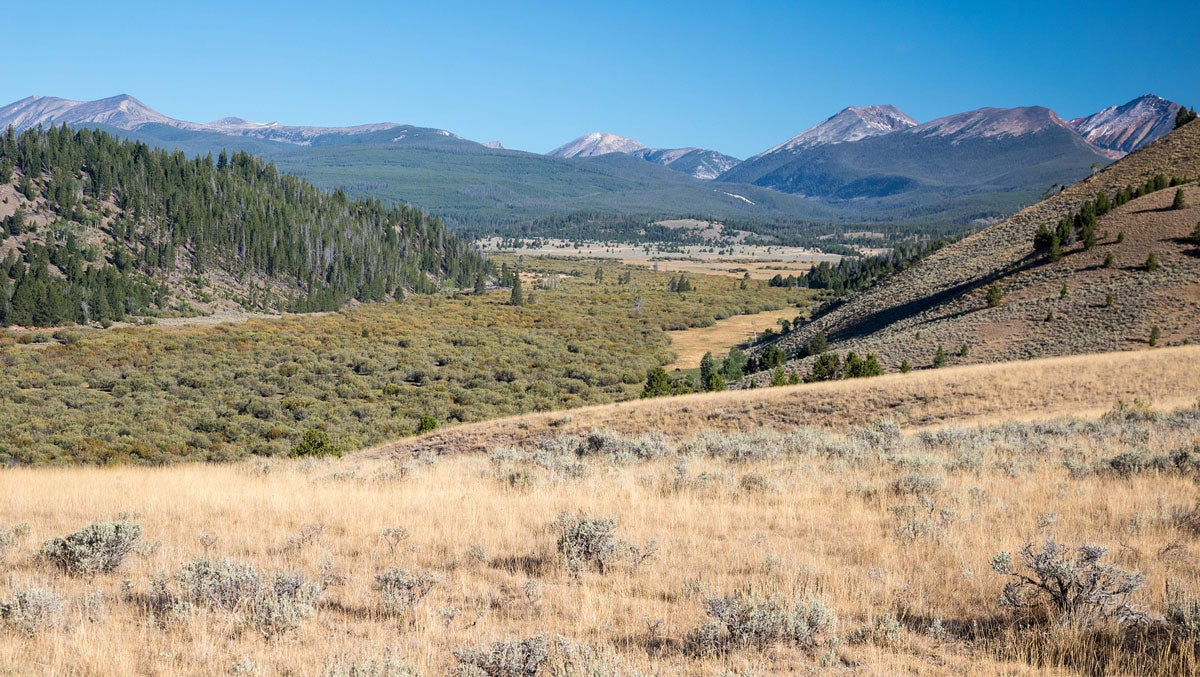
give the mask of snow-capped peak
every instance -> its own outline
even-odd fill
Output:
[[[1068,124],[1090,142],[1099,147],[1125,154],[1138,149],[1171,131],[1180,105],[1153,94],[1146,94],[1123,105],[1108,107],[1089,116],[1073,119]]]
[[[851,106],[783,143],[771,148],[760,155],[765,155],[779,151],[787,151],[837,143],[850,142],[914,127],[919,123],[893,105],[874,105],[860,107]]]
[[[565,158],[586,158],[611,153],[629,153],[645,148],[645,145],[632,139],[604,132],[597,132],[582,136],[547,153],[549,156]]]

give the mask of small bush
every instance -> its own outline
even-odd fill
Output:
[[[708,598],[705,603],[705,611],[713,620],[691,631],[685,641],[685,648],[694,655],[709,655],[721,652],[729,647],[742,648],[764,648],[775,643],[784,643],[805,648],[813,648],[837,627],[837,615],[829,606],[819,599],[792,601],[783,598],[762,596],[754,593],[738,593],[731,596]]]
[[[184,565],[175,577],[179,592],[178,596],[173,596],[168,592],[166,580],[159,583],[158,606],[166,611],[173,613],[184,611],[191,605],[242,614],[266,639],[274,639],[300,626],[302,622],[315,613],[315,606],[323,591],[320,585],[294,573],[268,574],[257,570],[252,564],[226,559],[217,560],[197,559]]]
[[[988,308],[998,307],[1003,302],[1004,296],[1003,288],[997,283],[993,283],[988,289],[986,295],[986,303]]]
[[[436,430],[438,425],[437,419],[431,415],[427,414],[423,414],[420,418],[416,430],[416,434],[422,434]]]
[[[0,622],[21,633],[31,636],[42,630],[49,629],[61,624],[65,603],[64,599],[54,592],[39,588],[30,588],[14,592],[7,602],[0,601]]]
[[[548,644],[544,634],[539,634],[526,639],[512,639],[493,642],[489,645],[477,648],[456,648],[453,653],[459,664],[457,674],[463,677],[534,677],[549,657]]]
[[[389,615],[404,616],[414,611],[428,594],[440,581],[438,577],[428,572],[416,573],[400,568],[394,568],[375,576],[375,587],[379,592],[383,608]]]
[[[53,539],[44,543],[38,554],[38,558],[54,565],[69,574],[91,576],[116,570],[137,545],[142,535],[142,526],[130,521],[114,521],[96,523],[66,537]]]
[[[1094,545],[1083,545],[1071,556],[1072,549],[1048,539],[1039,553],[1032,544],[1026,544],[1018,554],[1025,571],[1016,569],[1010,552],[1001,552],[993,558],[992,567],[998,573],[1014,579],[1005,585],[1001,603],[1012,608],[1032,608],[1043,607],[1057,614],[1059,623],[1144,622],[1149,618],[1130,598],[1144,586],[1142,574],[1127,571],[1101,561],[1107,552],[1106,548]]]
[[[331,455],[340,458],[343,453],[342,449],[333,443],[327,432],[319,428],[311,428],[306,431],[301,440],[292,447],[290,455],[294,457],[318,457]]]
[[[619,543],[617,536],[617,518],[590,518],[583,515],[571,515],[567,513],[561,513],[552,525],[558,533],[556,548],[568,569],[576,573],[589,566],[594,566],[601,574],[605,573],[615,558]]]

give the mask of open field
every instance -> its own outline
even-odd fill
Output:
[[[533,444],[542,436],[609,427],[631,434],[658,432],[682,436],[703,429],[740,433],[762,427],[785,428],[801,425],[837,430],[887,419],[906,427],[1046,419],[1057,416],[1097,416],[1120,400],[1128,402],[1138,399],[1168,407],[1194,404],[1200,395],[1200,345],[1056,358],[1020,362],[941,368],[871,378],[662,398],[536,414],[455,427],[382,445],[367,453],[378,455],[436,453],[485,452],[496,444]]]
[[[751,342],[766,329],[779,330],[778,319],[785,319],[791,322],[803,311],[793,308],[747,315],[740,315],[721,320],[710,326],[669,332],[671,347],[677,356],[675,361],[664,368],[668,371],[679,369],[696,369],[705,353],[710,352],[716,357],[726,355],[731,348],[743,343]]]
[[[577,243],[563,240],[540,239],[537,246],[501,249],[501,238],[488,238],[478,242],[485,252],[530,257],[576,257],[592,259],[613,259],[659,272],[685,272],[697,274],[718,274],[741,278],[748,272],[752,279],[767,280],[778,274],[785,276],[802,274],[821,261],[828,261],[834,264],[841,260],[841,256],[798,247],[748,245],[736,242],[695,245],[682,245],[649,243],[642,245],[594,242]]]
[[[1150,363],[1195,363],[1195,349],[1084,358],[1055,369],[1042,364],[955,369],[854,383],[865,393],[825,420],[835,429],[794,428],[781,417],[744,423],[719,418],[694,427],[698,408],[719,403],[739,421],[758,398],[766,411],[802,401],[840,401],[852,393],[815,387],[676,399],[642,404],[649,416],[604,417],[576,411],[575,421],[668,432],[635,437],[604,430],[578,435],[562,431],[517,445],[488,444],[490,455],[427,456],[360,454],[337,460],[264,461],[157,468],[12,468],[0,471],[0,603],[10,603],[35,588],[43,604],[0,622],[0,672],[72,674],[448,674],[459,662],[488,667],[486,659],[454,651],[479,647],[512,670],[460,674],[523,674],[513,664],[537,664],[539,646],[550,653],[538,674],[637,674],[881,674],[1186,673],[1198,670],[1196,637],[1177,623],[1200,592],[1200,547],[1195,488],[1200,471],[1200,413],[1194,406],[1157,417],[1136,406],[1099,418],[1046,420],[1060,407],[1088,410],[1127,392],[1183,396],[1182,377],[1161,385]],[[990,568],[994,554],[1017,551],[1029,542],[1039,551],[1048,538],[1072,547],[1091,542],[1110,549],[1103,560],[1146,577],[1131,599],[1153,619],[1145,626],[1101,624],[1059,624],[1055,607],[1009,608],[998,603],[1007,578]],[[141,545],[112,573],[71,576],[34,557],[44,541],[118,516],[142,526]],[[902,425],[848,423],[866,401],[862,418],[884,414],[884,393],[929,395]],[[382,596],[375,578],[393,567],[431,576],[427,594]],[[257,572],[293,572],[303,577],[304,605],[270,606],[292,587],[256,588]],[[1035,414],[1042,422],[973,427],[971,420]],[[706,609],[747,609],[706,627]],[[750,432],[696,433],[701,427],[748,428]],[[1103,373],[1119,384],[1096,393]],[[780,619],[802,608],[804,625]],[[975,391],[960,408],[945,400]],[[222,563],[223,557],[252,565],[253,571]]]

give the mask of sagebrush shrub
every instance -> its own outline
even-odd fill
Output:
[[[382,606],[389,615],[402,616],[410,614],[440,581],[437,576],[428,572],[411,572],[406,569],[394,568],[375,576],[375,587],[379,592]]]
[[[837,627],[837,614],[824,601],[817,599],[793,601],[783,598],[740,592],[731,596],[709,597],[705,603],[705,610],[712,620],[691,631],[684,643],[688,651],[697,655],[710,655],[724,650],[729,647],[742,648],[750,647],[761,648],[780,642],[806,648],[814,647]]]
[[[252,564],[226,559],[217,560],[197,559],[184,565],[174,578],[180,592],[177,596],[170,594],[165,580],[158,583],[158,607],[173,614],[186,611],[188,604],[243,614],[256,629],[268,639],[273,639],[299,627],[303,621],[315,614],[315,606],[323,591],[320,585],[294,573],[280,573],[270,574],[258,571]]]
[[[50,629],[60,624],[66,604],[64,599],[53,591],[40,588],[28,588],[14,592],[8,601],[0,601],[0,622],[21,633],[31,636],[42,630]]]
[[[459,664],[456,674],[465,677],[535,677],[549,656],[549,647],[545,634],[539,634],[525,639],[511,639],[493,642],[488,645],[475,648],[460,647],[454,650],[454,655]]]
[[[1058,614],[1060,622],[1090,623],[1095,622],[1145,622],[1149,617],[1131,598],[1144,584],[1144,577],[1139,573],[1126,571],[1114,565],[1101,562],[1108,549],[1101,546],[1084,545],[1074,550],[1049,539],[1038,552],[1033,544],[1026,544],[1018,554],[1026,571],[1017,570],[1010,552],[1000,552],[993,558],[992,567],[996,572],[1014,579],[1005,585],[1001,600],[1002,605],[1018,608],[1045,606]]]
[[[556,547],[568,569],[576,573],[588,566],[595,566],[599,573],[604,574],[616,556],[618,546],[616,518],[590,518],[583,515],[572,515],[562,512],[553,525],[558,534]]]
[[[69,574],[90,576],[115,571],[137,545],[142,535],[142,526],[130,521],[113,521],[92,524],[77,532],[67,536],[46,541],[39,551],[38,558],[54,565]]]

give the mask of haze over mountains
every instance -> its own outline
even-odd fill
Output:
[[[921,123],[891,105],[852,107],[743,162],[713,150],[699,148],[653,149],[638,141],[606,133],[587,134],[544,155],[504,149],[497,141],[482,145],[444,130],[381,122],[341,128],[260,123],[230,117],[204,124],[171,119],[127,94],[91,102],[33,96],[0,108],[0,127],[62,124],[100,128],[156,146],[196,154],[243,150],[271,159],[281,170],[304,177],[321,187],[420,206],[461,227],[501,229],[540,218],[579,212],[652,218],[701,214],[714,218],[769,222],[782,220],[857,223],[881,222],[956,227],[996,220],[1038,200],[1047,190],[1076,181],[1123,154],[1155,140],[1171,129],[1179,105],[1151,95],[1068,122],[1046,108],[982,109]]]

